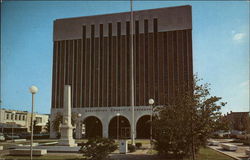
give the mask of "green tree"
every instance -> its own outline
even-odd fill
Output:
[[[155,132],[155,146],[159,153],[176,159],[182,159],[185,157],[192,157],[192,159],[195,159],[195,154],[201,146],[205,146],[207,142],[207,139],[211,137],[213,132],[217,130],[223,126],[221,118],[222,116],[220,110],[223,105],[224,107],[226,103],[220,102],[221,98],[214,96],[210,96],[209,88],[209,84],[198,84],[201,82],[195,76],[192,91],[188,91],[178,90],[176,95],[171,101],[172,103],[168,105],[163,107],[159,107],[155,109],[155,119],[153,123],[154,128]]]

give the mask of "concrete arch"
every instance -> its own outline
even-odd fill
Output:
[[[121,115],[119,116],[113,116],[110,120],[108,124],[108,134],[109,138],[119,139],[123,139],[130,138],[131,126],[129,120],[126,116]]]
[[[145,114],[139,117],[138,118],[135,125],[136,133],[137,133],[136,138],[143,139],[149,139],[150,137],[150,129],[151,125],[150,120],[150,116],[149,114]]]
[[[89,116],[88,116],[84,118],[83,122],[85,126],[85,138],[101,137],[102,137],[103,129],[103,122],[96,116],[91,116],[93,115]]]
[[[144,116],[149,115],[150,117],[150,112],[145,112],[147,113],[143,112],[145,113],[141,113],[136,116],[135,117],[135,125],[139,119]]]
[[[131,119],[131,118],[125,114],[120,114],[120,117],[125,117],[128,121],[130,126],[131,126],[131,122],[132,124]],[[110,124],[110,122],[113,118],[117,117],[117,114],[113,114],[115,115],[109,117],[108,120],[108,124]]]
[[[142,114],[140,115],[135,117],[135,127],[137,127],[137,124],[138,120],[144,116],[150,116],[150,114],[148,113],[144,113],[146,114]]]
[[[103,119],[97,115],[93,114],[89,114],[87,115],[82,116],[80,120],[83,122],[84,120],[90,117],[95,117],[100,120]]]

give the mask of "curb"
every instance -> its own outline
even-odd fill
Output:
[[[236,160],[243,160],[241,158],[235,157],[227,154],[219,150],[213,148],[209,146],[207,147],[209,148],[220,153],[222,153],[222,154],[227,156]]]

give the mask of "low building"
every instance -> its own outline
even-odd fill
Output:
[[[13,129],[14,134],[15,133],[30,132],[31,126],[31,113],[26,111],[13,110],[5,109],[0,109],[0,132],[5,133],[11,133]],[[34,113],[35,129],[38,132],[43,132],[47,122],[48,122],[49,116],[50,115],[44,114],[40,114]]]

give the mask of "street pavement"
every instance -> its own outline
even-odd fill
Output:
[[[225,143],[232,144],[237,146],[237,150],[235,151],[228,151],[223,149],[220,145],[218,146],[209,146],[209,148],[213,149],[221,153],[233,158],[237,160],[248,160],[249,157],[249,160],[250,160],[250,158],[247,154],[246,156],[245,150],[250,148],[249,146],[244,146],[243,143],[236,143],[230,142],[233,140],[231,139],[226,139],[228,140],[222,139],[216,139],[216,141],[219,141],[221,143]]]

